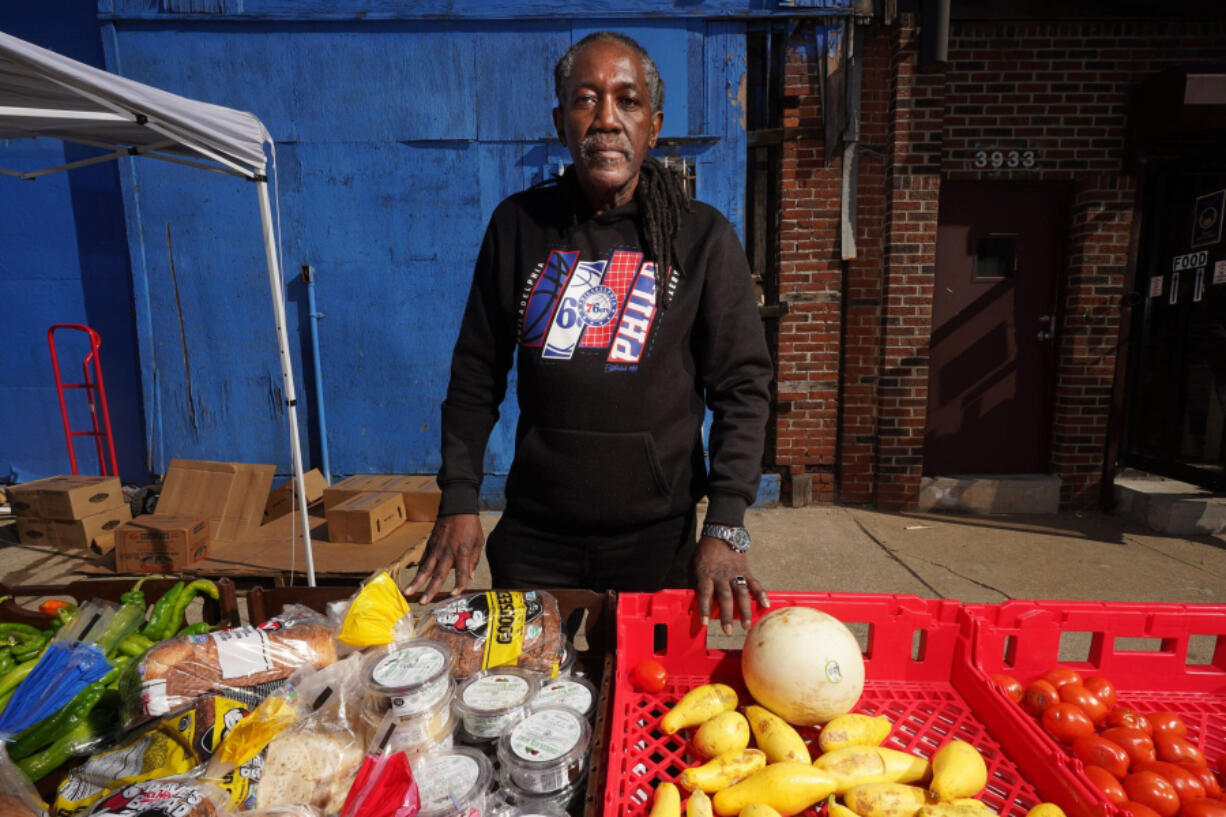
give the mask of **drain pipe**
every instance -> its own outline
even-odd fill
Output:
[[[310,320],[310,333],[316,397],[316,411],[318,419],[322,470],[326,483],[331,483],[330,461],[320,353],[318,323],[325,315],[317,311],[313,270],[310,265],[302,265],[301,276],[306,285],[308,298],[308,313]]]

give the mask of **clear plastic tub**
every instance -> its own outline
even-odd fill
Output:
[[[577,656],[577,652],[571,640],[568,637],[564,642],[562,655],[559,661],[557,673],[554,678],[562,678],[574,675]]]
[[[381,716],[390,709],[399,717],[404,718],[440,710],[440,701],[450,698],[454,685],[450,672],[455,659],[451,648],[443,642],[426,639],[419,639],[379,650],[364,660],[362,666],[362,677],[369,707]]]
[[[460,747],[451,750],[425,755],[412,764],[414,777],[419,784],[421,807],[418,817],[467,817],[474,814],[483,814],[486,810],[493,781],[493,766],[490,760],[478,750]]]
[[[501,766],[516,787],[530,793],[543,794],[560,791],[573,785],[583,777],[587,769],[591,740],[591,728],[586,718],[570,709],[559,707],[549,707],[534,710],[523,720],[503,734],[498,743],[498,758]]]
[[[542,683],[532,702],[532,708],[560,707],[571,709],[589,720],[594,717],[598,699],[598,693],[595,685],[585,678],[577,676],[561,677]]]
[[[570,785],[556,792],[544,793],[529,792],[519,787],[510,777],[508,770],[504,768],[499,771],[499,788],[502,796],[510,807],[519,810],[515,813],[526,815],[535,815],[539,814],[554,815],[567,814],[574,805],[583,799],[586,793],[587,774],[584,775]]]
[[[480,672],[463,682],[457,690],[452,704],[460,717],[464,731],[475,740],[493,740],[526,717],[529,704],[538,689],[539,677],[536,673],[515,667],[500,667]]]
[[[454,746],[458,720],[450,704],[435,712],[400,718],[391,713],[385,713],[382,719],[365,707],[362,711],[362,716],[371,735],[382,735],[381,727],[390,722],[396,725],[387,743],[392,751],[404,751],[412,761],[428,753],[450,749]]]

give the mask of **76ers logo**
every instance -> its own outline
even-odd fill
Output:
[[[608,324],[617,313],[617,296],[610,287],[601,285],[593,287],[579,297],[577,305],[579,318],[586,326],[599,327]]]

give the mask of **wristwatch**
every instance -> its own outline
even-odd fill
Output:
[[[702,537],[710,537],[722,540],[734,552],[744,554],[750,549],[750,536],[746,528],[742,526],[732,526],[710,523],[706,523],[702,526],[701,533]]]

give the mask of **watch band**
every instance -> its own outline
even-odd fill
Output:
[[[731,526],[712,523],[705,523],[700,531],[702,536],[720,539],[732,550],[737,553],[746,553],[750,547],[750,537],[746,528],[742,526]]]

